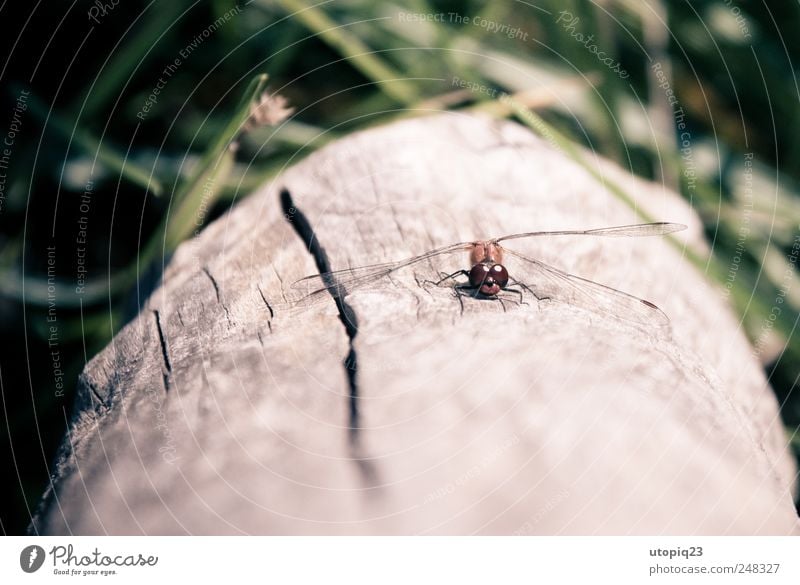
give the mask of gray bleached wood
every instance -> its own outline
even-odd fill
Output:
[[[56,460],[53,481],[31,529],[43,534],[414,534],[418,533],[581,534],[790,534],[799,528],[790,494],[795,476],[772,393],[747,342],[722,297],[662,238],[567,238],[513,242],[514,248],[562,268],[656,302],[672,319],[672,331],[658,333],[553,300],[518,305],[467,299],[463,311],[448,289],[420,285],[432,268],[463,269],[465,259],[455,254],[442,267],[421,266],[392,275],[387,288],[359,291],[346,298],[358,322],[357,334],[345,328],[332,299],[296,310],[286,303],[290,283],[318,269],[296,229],[306,218],[333,269],[406,258],[444,244],[538,229],[586,228],[639,223],[640,218],[555,148],[515,124],[455,113],[400,122],[347,137],[302,161],[177,250],[158,288],[139,315],[87,367],[81,378],[73,425]],[[688,224],[679,239],[696,250],[704,248],[699,221],[678,195],[634,178],[606,161],[590,157],[604,176],[625,185],[652,217]],[[358,392],[359,426],[356,443],[349,429],[352,380]],[[292,198],[281,206],[280,191],[285,187]]]

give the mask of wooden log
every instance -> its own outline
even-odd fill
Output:
[[[453,113],[401,122],[350,136],[317,152],[238,205],[177,251],[158,288],[139,315],[89,364],[81,377],[74,421],[55,463],[53,479],[30,530],[44,534],[669,534],[789,534],[799,530],[791,495],[795,475],[772,391],[721,291],[710,285],[665,238],[553,238],[514,242],[514,248],[558,267],[656,302],[671,317],[671,327],[658,329],[555,299],[537,301],[526,294],[525,304],[454,298],[452,289],[425,284],[431,272],[465,268],[461,255],[399,271],[378,285],[351,293],[338,305],[329,297],[309,306],[293,306],[289,284],[327,265],[335,269],[404,258],[450,243],[538,229],[588,228],[639,223],[641,218],[556,148],[513,123]],[[638,180],[606,161],[589,156],[603,177],[624,185],[651,216],[688,225],[682,244],[703,251],[701,223],[681,198],[659,186]]]

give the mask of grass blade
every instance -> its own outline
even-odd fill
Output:
[[[381,59],[357,37],[329,17],[318,5],[308,6],[298,0],[277,0],[278,4],[292,14],[292,18],[299,22],[347,59],[349,63],[370,80],[374,81],[379,89],[394,100],[405,105],[410,105],[418,101],[418,93],[412,84],[403,79],[403,75],[395,70]]]

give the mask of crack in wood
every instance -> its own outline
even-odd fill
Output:
[[[94,383],[88,380],[84,380],[84,383],[98,402],[98,409],[94,410],[103,410],[107,408],[106,402],[101,396]]]
[[[270,319],[267,320],[267,325],[271,334],[272,331],[271,319],[274,318],[274,312],[272,307],[266,298],[262,290],[258,284],[255,285],[260,295],[262,300],[266,306],[268,310],[270,315]]]
[[[225,313],[228,323],[229,327],[233,325],[230,317],[230,313],[228,307],[222,302],[221,297],[220,289],[218,283],[214,277],[209,270],[205,265],[202,270],[206,275],[211,282],[215,292],[216,296],[217,303],[221,305]]]
[[[360,413],[359,405],[357,354],[354,343],[358,332],[358,323],[354,310],[344,301],[344,295],[335,294],[334,290],[342,290],[332,278],[330,282],[325,282],[339,312],[339,318],[343,325],[349,340],[349,351],[343,362],[349,386],[349,418],[348,433],[351,455],[365,483],[371,486],[377,484],[377,472],[372,462],[362,455]],[[327,254],[317,238],[310,223],[303,213],[296,207],[288,190],[284,187],[280,193],[280,203],[287,220],[304,243],[312,256],[320,273],[329,273],[331,269]]]
[[[284,292],[285,287],[283,279],[273,263],[271,266],[275,275],[279,282],[281,295],[283,302],[288,304],[289,302]]]
[[[262,300],[266,306],[270,314],[270,319],[274,318],[274,313],[273,309],[270,304],[267,300],[262,290],[258,284],[256,286]]]
[[[172,371],[172,368],[169,356],[167,341],[160,320],[160,314],[158,310],[154,310],[155,321],[159,339],[163,362],[166,370],[163,374],[163,382],[165,390],[168,392],[170,388],[169,377]]]
[[[216,280],[210,272],[208,268],[204,266],[202,270],[210,280],[214,289],[217,301],[217,302],[221,304],[220,292],[218,284]]]

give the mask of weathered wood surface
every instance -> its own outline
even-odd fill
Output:
[[[520,243],[518,248],[560,267],[657,302],[672,318],[672,334],[655,335],[616,319],[554,301],[515,306],[467,298],[463,313],[448,289],[419,287],[412,270],[394,275],[387,290],[356,293],[346,298],[359,324],[351,340],[331,300],[300,310],[289,310],[282,295],[292,281],[318,270],[296,228],[306,217],[334,269],[402,258],[448,243],[535,229],[587,228],[640,222],[633,212],[556,149],[516,124],[454,114],[405,121],[349,137],[304,160],[179,249],[145,308],[84,371],[74,425],[54,467],[53,489],[47,493],[32,529],[47,534],[390,533],[616,534],[637,533],[788,534],[799,528],[790,495],[795,474],[780,425],[776,401],[736,321],[721,296],[662,238],[596,240],[575,238]],[[681,241],[698,249],[703,246],[699,222],[679,197],[594,158],[602,174],[624,184],[652,216],[689,225]],[[356,444],[349,431],[352,382],[357,390],[360,428]],[[458,255],[443,269],[463,267]],[[280,203],[283,186],[293,197]]]

